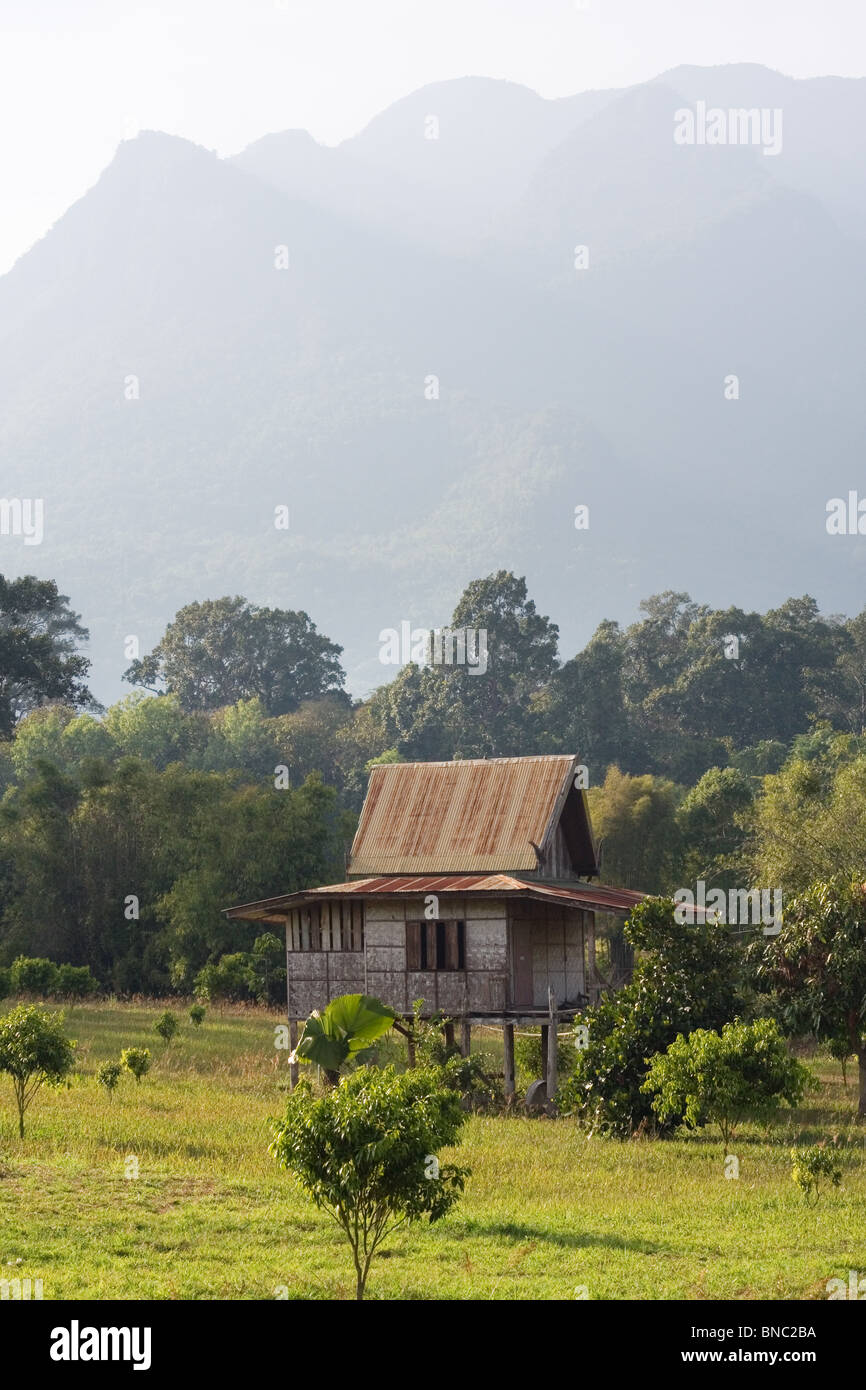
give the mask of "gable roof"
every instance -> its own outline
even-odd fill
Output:
[[[546,756],[380,765],[373,768],[350,858],[349,874],[365,877],[394,874],[532,872],[539,866],[535,846],[545,855],[560,824],[575,871],[594,875],[599,869],[584,792],[574,787],[577,759],[570,755]]]

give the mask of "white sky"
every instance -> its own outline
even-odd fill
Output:
[[[469,75],[509,78],[550,97],[646,80],[679,63],[760,62],[794,76],[866,75],[866,0],[143,0],[0,0],[0,274],[95,181],[121,141],[143,127],[183,135],[224,155],[271,131],[303,126],[325,144],[353,135],[388,104],[428,82]]]

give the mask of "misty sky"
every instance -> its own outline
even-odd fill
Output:
[[[679,63],[759,62],[798,77],[821,75],[863,76],[866,71],[866,7],[863,0],[427,0],[151,0],[4,0],[0,9],[0,198],[0,272],[4,271],[95,181],[121,140],[146,127],[181,135],[226,154],[271,131],[303,126],[324,143],[335,143],[361,129],[371,117],[396,99],[431,81],[475,74],[522,82],[547,97],[646,80]]]

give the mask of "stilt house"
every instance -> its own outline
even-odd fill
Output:
[[[504,1027],[506,1086],[513,1089],[513,1025],[542,1024],[555,1045],[556,1027],[600,995],[595,963],[595,913],[626,915],[644,895],[591,882],[599,873],[598,853],[575,757],[558,755],[376,766],[373,770],[347,867],[347,881],[227,909],[226,916],[285,928],[289,1022],[294,1040],[298,1022],[339,995],[358,992],[376,996],[402,1014],[411,1014],[414,1000],[425,1000],[424,1014],[443,1013],[462,1025],[465,1049],[472,1023]]]

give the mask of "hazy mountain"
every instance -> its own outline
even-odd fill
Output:
[[[832,612],[863,607],[860,538],[826,536],[825,501],[857,487],[864,426],[862,232],[865,83],[834,79],[799,83],[755,66],[676,70],[642,87],[548,102],[516,84],[477,79],[431,85],[387,109],[355,138],[332,150],[297,130],[267,136],[231,160],[155,132],[124,143],[100,180],[0,282],[0,432],[6,496],[45,498],[45,538],[39,547],[0,535],[2,570],[55,576],[92,629],[95,689],[106,700],[119,694],[125,636],[135,633],[146,650],[181,603],[229,592],[308,611],[343,646],[356,691],[394,674],[377,663],[381,627],[444,622],[466,580],[502,565],[526,573],[539,606],[560,623],[567,657],[605,615],[629,620],[640,597],[671,586],[710,602],[763,606],[809,590]],[[698,103],[783,109],[783,148],[680,146],[673,141],[675,111]],[[574,531],[576,504],[590,505],[590,531]],[[274,529],[274,507],[290,506],[290,531]],[[729,375],[740,377],[739,400],[724,398]],[[588,269],[575,269],[575,246],[588,246]]]

